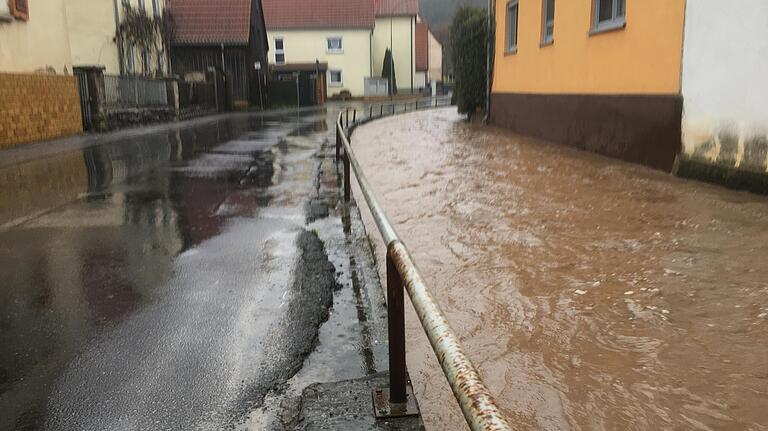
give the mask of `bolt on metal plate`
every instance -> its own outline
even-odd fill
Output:
[[[395,404],[390,403],[389,398],[389,388],[377,388],[372,391],[373,404],[375,416],[378,419],[414,416],[419,416],[419,411],[411,384],[408,382],[406,386],[406,396],[407,402],[403,403]]]

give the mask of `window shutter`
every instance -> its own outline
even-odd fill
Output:
[[[28,0],[10,0],[11,13],[17,20],[28,21],[29,17],[29,13]]]

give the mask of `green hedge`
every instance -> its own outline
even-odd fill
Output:
[[[476,112],[485,108],[486,100],[488,23],[486,10],[477,7],[465,6],[457,11],[450,28],[449,48],[453,57],[455,78],[456,82],[454,96],[459,112],[471,115]]]

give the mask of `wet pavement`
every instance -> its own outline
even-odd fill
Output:
[[[378,197],[406,243],[466,350],[516,429],[646,430],[651,429],[733,430],[768,430],[768,198],[681,179],[638,166],[464,122],[451,108],[378,120],[356,130],[352,138],[356,154]],[[407,306],[408,367],[429,430],[465,429],[464,421],[412,308]],[[370,219],[365,221],[372,238],[379,239]],[[386,255],[380,242],[375,255]]]
[[[332,107],[277,115],[231,115],[103,135],[69,139],[0,153],[0,404],[0,430],[53,429],[60,430],[183,429],[276,429],[275,418],[283,398],[297,396],[310,384],[376,375],[387,361],[382,294],[361,224],[353,209],[337,206],[338,190],[328,138],[336,113]]]

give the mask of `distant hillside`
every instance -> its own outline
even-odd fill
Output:
[[[427,22],[430,28],[435,35],[443,44],[447,49],[448,34],[450,25],[456,11],[460,6],[469,5],[480,7],[484,9],[487,7],[487,0],[419,0],[420,4],[420,14],[423,20]],[[444,52],[444,64],[445,72],[449,73],[453,69],[452,64],[451,53],[446,49]]]
[[[470,5],[487,8],[487,0],[419,0],[420,4],[420,15],[428,24],[437,37],[444,43],[447,39],[448,29],[456,10],[463,5]]]

